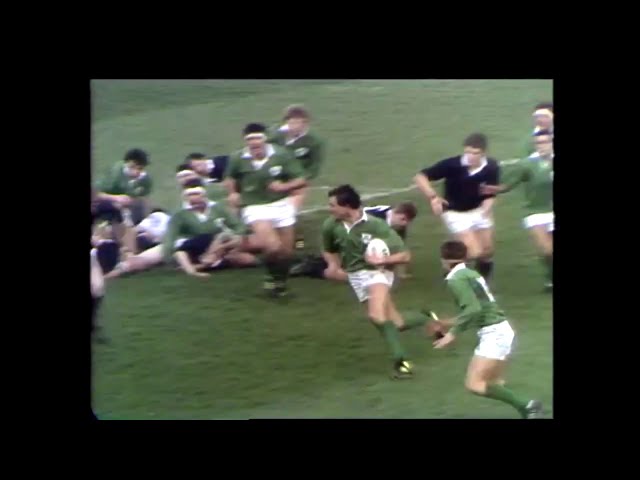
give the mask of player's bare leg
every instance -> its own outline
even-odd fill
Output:
[[[473,260],[478,259],[481,255],[483,250],[480,242],[477,236],[474,231],[469,229],[458,233],[454,234],[455,239],[461,241],[466,245],[468,254],[468,259]]]
[[[391,319],[387,317],[387,308],[389,297],[389,286],[382,283],[376,283],[368,286],[367,314],[369,319],[382,335],[391,351],[394,364],[393,378],[411,378],[412,374],[412,367],[406,358],[406,354],[400,342],[398,334],[398,328],[395,323]]]
[[[493,359],[474,355],[471,360],[468,366],[465,382],[465,387],[474,394],[497,400],[508,404],[515,408],[523,418],[539,418],[541,414],[541,406],[540,402],[533,400],[526,400],[521,398],[504,386],[504,381],[500,385],[499,380],[505,380],[502,376],[506,367],[506,360]]]
[[[538,225],[529,228],[530,235],[532,238],[539,252],[540,252],[547,271],[547,279],[546,288],[552,288],[553,284],[553,239],[552,235],[548,230],[548,225]]]
[[[255,242],[260,246],[264,256],[264,263],[268,273],[264,283],[264,288],[270,295],[279,296],[282,285],[279,285],[283,275],[281,261],[283,257],[283,246],[280,235],[269,220],[258,220],[250,224],[256,237]]]
[[[128,258],[117,264],[115,268],[104,277],[106,279],[111,279],[119,277],[127,273],[139,272],[160,264],[163,262],[162,249],[161,244],[144,251],[137,255]]]
[[[494,236],[494,228],[487,228],[485,229],[479,229],[474,231],[476,239],[480,248],[480,252],[477,257],[476,265],[476,269],[485,279],[488,283],[493,269]]]

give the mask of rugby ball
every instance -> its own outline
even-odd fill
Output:
[[[365,253],[368,255],[377,256],[381,256],[385,257],[390,255],[390,251],[387,244],[383,240],[378,238],[373,238],[375,239],[370,240],[367,245]],[[379,268],[384,268],[383,266]]]

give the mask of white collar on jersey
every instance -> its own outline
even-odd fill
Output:
[[[477,168],[470,170],[469,171],[469,175],[474,175],[480,172],[488,163],[487,157],[482,157],[481,162],[481,163]],[[463,154],[461,158],[461,165],[464,166],[468,166],[470,165],[467,154]]]
[[[363,214],[362,215],[359,219],[349,226],[346,222],[343,222],[343,223],[348,234],[352,228],[353,228],[359,223],[368,221],[368,217],[367,213],[363,210]]]
[[[389,209],[386,214],[386,223],[390,226],[391,226],[392,220],[393,209]]]
[[[285,142],[286,145],[292,144],[292,143],[308,134],[309,130],[308,128],[299,135],[295,137],[287,139]],[[281,126],[278,130],[281,132],[285,132],[285,133],[289,131],[289,128],[287,124]]]
[[[261,161],[269,159],[271,156],[275,154],[275,148],[270,144],[266,144],[266,154],[265,158],[261,160],[256,160],[261,162]],[[253,157],[249,151],[248,147],[245,147],[243,150],[242,158],[248,159],[252,159]]]
[[[447,275],[445,278],[446,280],[450,280],[457,272],[463,269],[467,268],[465,263],[460,263],[454,267]]]

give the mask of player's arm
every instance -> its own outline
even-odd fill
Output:
[[[305,177],[305,173],[302,167],[301,162],[290,154],[287,152],[283,154],[286,155],[287,159],[284,164],[283,168],[285,177],[291,179],[285,182],[279,181],[274,181],[269,186],[270,189],[277,192],[287,192],[299,189],[307,185],[307,180]]]
[[[322,140],[318,140],[317,142],[311,150],[309,154],[309,164],[306,169],[306,177],[308,180],[312,180],[316,178],[319,174],[325,158],[325,142]]]
[[[239,156],[234,154],[230,157],[229,164],[223,182],[222,182],[227,191],[228,195],[227,200],[229,205],[234,208],[239,208],[241,201],[237,183],[240,177],[240,167],[239,163],[240,159]]]
[[[384,239],[390,251],[390,255],[386,257],[382,257],[378,262],[372,264],[384,266],[391,266],[407,264],[411,262],[411,253],[401,238],[395,230],[388,228],[388,232],[383,236],[381,233],[380,238]]]
[[[454,336],[466,330],[470,322],[482,312],[482,308],[473,289],[469,284],[467,280],[459,280],[453,279],[448,281],[448,286],[455,298],[456,302],[459,306],[460,310],[458,316],[451,320],[452,326],[448,333]]]
[[[492,185],[486,184],[481,187],[481,194],[486,195],[496,195],[506,193],[512,190],[521,183],[528,181],[529,177],[529,168],[526,162],[529,161],[525,159],[509,167],[506,171],[504,184],[498,184]]]
[[[172,216],[167,227],[167,230],[164,236],[162,246],[162,255],[165,261],[170,260],[175,250],[175,245],[182,227],[183,220],[182,219],[182,210]]]
[[[489,171],[488,177],[486,183],[483,185],[494,186],[499,186],[500,168],[496,162]],[[496,193],[482,193],[484,198],[481,205],[481,209],[486,213],[492,212],[496,197]]]
[[[447,202],[439,196],[433,187],[431,182],[441,180],[447,177],[448,173],[449,173],[452,160],[450,159],[446,159],[436,163],[430,167],[426,168],[421,171],[413,178],[416,185],[430,203],[434,214],[438,215],[442,214],[443,206],[447,205]]]

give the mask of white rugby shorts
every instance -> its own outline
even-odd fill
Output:
[[[242,211],[242,221],[248,226],[256,221],[270,221],[275,228],[282,228],[291,226],[296,223],[296,210],[289,198],[285,198],[268,204],[252,205],[245,207]]]
[[[443,213],[442,218],[446,226],[450,233],[455,234],[470,230],[474,230],[487,229],[493,227],[493,221],[491,217],[486,216],[482,210],[480,208],[464,212],[451,210]]]
[[[546,213],[534,214],[524,218],[523,223],[525,229],[529,229],[533,227],[540,226],[546,226],[549,233],[554,231],[554,212],[548,212]]]
[[[356,295],[360,303],[367,301],[369,297],[368,290],[369,286],[375,284],[384,284],[390,287],[393,285],[394,279],[394,274],[391,270],[361,270],[354,272],[348,273],[348,280]]]
[[[511,353],[515,335],[515,333],[507,320],[500,323],[481,328],[478,332],[479,342],[474,352],[474,355],[490,359],[502,360],[506,360]]]

